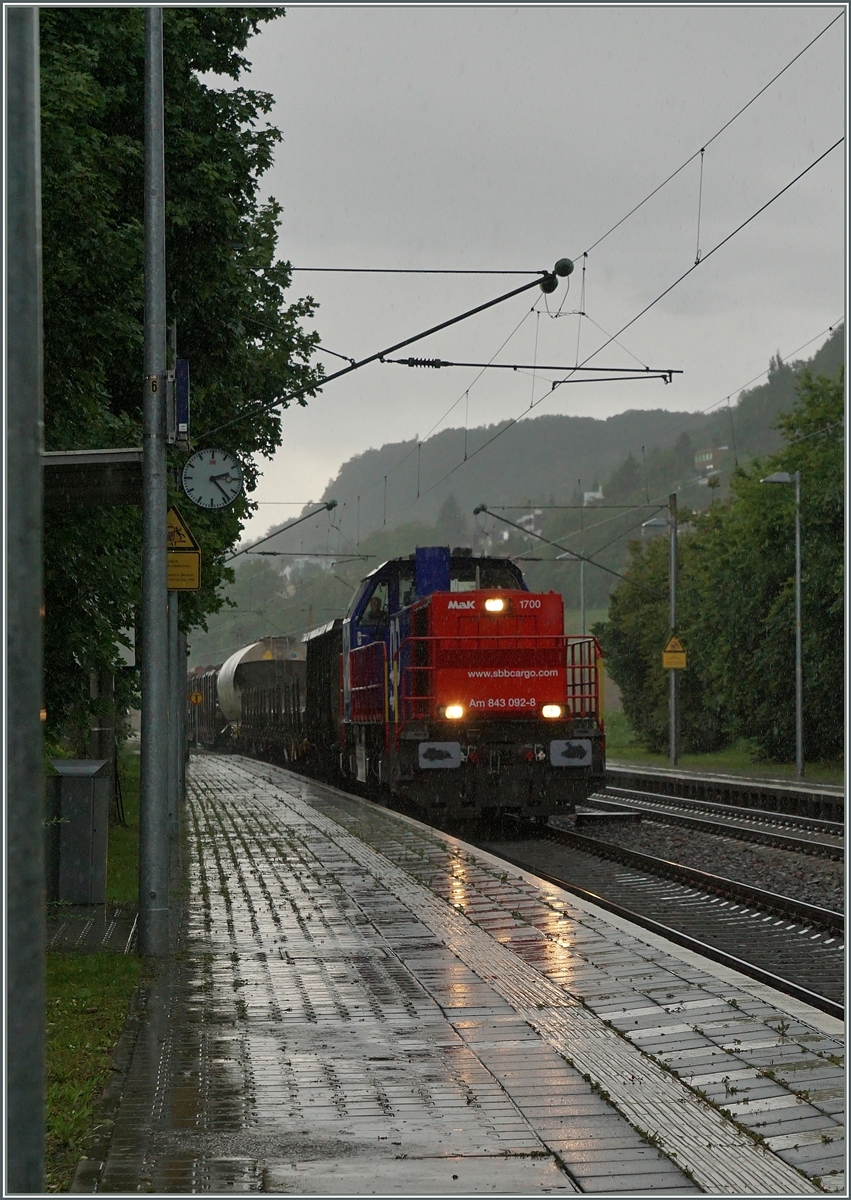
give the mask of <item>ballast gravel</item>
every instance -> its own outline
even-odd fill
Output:
[[[591,830],[586,827],[577,831],[596,840],[613,844],[839,912],[844,912],[844,866],[842,862],[704,832],[697,833],[682,826],[670,825],[646,818],[640,822],[601,821]],[[573,817],[558,818],[558,825],[573,830]]]

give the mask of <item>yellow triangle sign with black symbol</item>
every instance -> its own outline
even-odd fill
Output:
[[[167,511],[167,545],[169,550],[189,550],[200,551],[200,546],[195,538],[176,509],[172,507]]]
[[[167,511],[167,587],[169,591],[192,590],[199,590],[201,586],[201,556],[199,544],[176,509],[172,507]]]
[[[680,639],[672,634],[662,653],[662,663],[663,669],[676,670],[687,669],[687,657],[685,649]]]

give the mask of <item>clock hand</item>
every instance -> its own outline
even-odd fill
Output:
[[[219,489],[226,498],[229,498],[227,492],[218,481],[223,476],[210,476],[210,481],[214,483]]]

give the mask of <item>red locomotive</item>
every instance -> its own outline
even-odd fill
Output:
[[[358,783],[406,802],[428,817],[466,819],[509,814],[533,822],[567,810],[605,784],[601,651],[594,637],[565,635],[561,595],[530,593],[517,566],[509,561],[434,546],[383,564],[364,579],[344,618],[307,634],[304,700],[298,705],[280,702],[270,693],[283,685],[276,678],[250,683],[241,692],[241,720],[234,727],[237,747],[343,783]]]

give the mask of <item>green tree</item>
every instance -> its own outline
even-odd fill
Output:
[[[843,371],[834,380],[802,374],[795,406],[776,423],[787,445],[775,455],[739,474],[733,481],[733,503],[708,511],[700,520],[684,585],[691,635],[705,648],[704,677],[708,688],[724,697],[724,724],[729,735],[753,738],[764,756],[786,762],[794,758],[794,489],[759,485],[760,478],[774,471],[801,472],[802,606],[805,750],[811,758],[841,757],[843,744],[844,572],[844,502]]]
[[[308,362],[318,338],[300,324],[316,307],[310,298],[287,302],[291,268],[274,260],[280,205],[259,197],[259,182],[282,135],[265,120],[273,101],[269,95],[240,87],[222,91],[202,81],[208,71],[238,80],[248,63],[241,53],[260,24],[284,15],[281,8],[184,8],[164,10],[168,320],[177,324],[179,353],[191,362],[193,434],[203,435],[251,408],[251,419],[225,427],[215,440],[242,460],[249,494],[258,478],[254,455],[270,455],[281,442],[281,414],[251,406],[281,401],[298,387],[310,395],[323,372]],[[143,330],[143,217],[144,9],[72,7],[41,10],[45,376],[45,439],[48,450],[140,445]],[[45,529],[46,699],[50,729],[88,724],[90,670],[116,668],[118,629],[135,625],[139,603],[141,524],[138,509],[123,508],[48,516]],[[182,598],[183,625],[195,625],[220,606],[219,586],[230,574],[224,562],[252,505],[248,494],[218,514],[191,511],[191,526],[203,549],[202,591]],[[135,672],[121,672],[121,700],[128,700],[136,685]],[[171,455],[175,479],[183,457]]]
[[[731,499],[694,517],[694,533],[680,540],[679,629],[689,654],[689,669],[681,674],[681,719],[684,750],[709,750],[739,738],[753,739],[762,757],[783,761],[794,759],[794,489],[762,486],[759,479],[776,470],[802,473],[802,564],[805,750],[810,758],[839,758],[843,749],[844,577],[844,383],[842,370],[834,379],[801,374],[795,406],[776,423],[786,445],[778,453],[734,475]],[[612,677],[622,689],[625,711],[646,747],[661,751],[667,739],[666,681],[659,656],[666,634],[667,543],[661,539],[648,545],[633,544],[626,582],[613,591],[608,622],[599,628]]]

